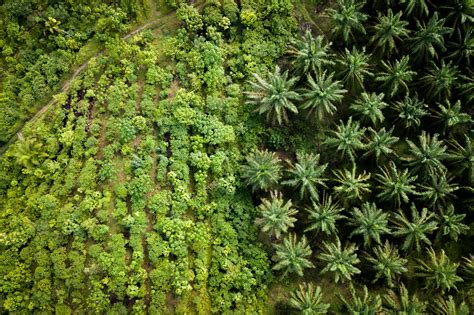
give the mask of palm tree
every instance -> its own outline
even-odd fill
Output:
[[[318,122],[324,122],[327,116],[332,116],[337,109],[335,104],[340,102],[347,90],[343,89],[341,82],[333,79],[333,73],[326,75],[326,71],[316,73],[315,80],[308,74],[308,81],[309,87],[304,90],[303,96],[305,100],[301,107],[303,109],[308,111],[308,116],[314,115]]]
[[[468,305],[463,301],[458,305],[452,295],[448,295],[448,300],[441,296],[438,296],[430,306],[431,311],[435,314],[446,315],[467,315],[471,314],[470,310]]]
[[[282,74],[280,74],[280,68],[276,66],[274,73],[268,72],[268,80],[266,81],[257,74],[253,74],[257,82],[249,82],[253,89],[253,91],[244,92],[248,98],[247,103],[258,105],[255,111],[261,114],[266,114],[266,118],[273,123],[278,122],[280,125],[284,122],[288,122],[288,116],[287,111],[298,113],[297,106],[293,103],[301,99],[300,95],[293,90],[293,87],[299,78],[295,77],[288,80],[288,71],[286,71]]]
[[[370,120],[374,126],[379,122],[383,122],[385,118],[381,110],[389,105],[383,101],[384,95],[383,93],[378,94],[374,93],[369,93],[363,92],[358,100],[349,107],[356,112],[361,116],[361,120],[365,122]]]
[[[355,157],[355,151],[362,149],[365,147],[362,141],[363,135],[364,137],[365,128],[360,128],[360,125],[358,121],[353,123],[351,116],[345,126],[341,120],[339,126],[336,126],[336,131],[331,131],[331,135],[324,141],[324,144],[342,153],[342,155],[347,157],[354,161]]]
[[[474,256],[470,255],[469,257],[463,257],[462,262],[462,269],[463,279],[467,282],[470,289],[474,288]]]
[[[448,20],[453,20],[453,27],[458,28],[462,25],[464,25],[466,21],[469,23],[474,23],[474,12],[472,0],[452,0],[446,5],[441,7],[442,9],[446,9],[450,12],[446,15]]]
[[[422,133],[419,137],[420,146],[415,145],[411,140],[406,140],[408,144],[411,155],[406,159],[414,174],[421,173],[426,178],[429,176],[442,173],[445,170],[445,166],[441,162],[449,156],[446,152],[447,146],[443,144],[442,140],[438,140],[438,134],[434,134],[432,137],[423,130]]]
[[[382,301],[380,295],[370,295],[366,286],[363,286],[363,296],[358,296],[354,287],[351,282],[349,288],[351,295],[350,299],[346,299],[343,295],[339,294],[338,293],[338,297],[348,310],[347,314],[360,315],[368,315],[381,314],[382,310]]]
[[[299,285],[299,288],[291,293],[290,298],[290,305],[295,309],[299,311],[304,315],[322,314],[326,314],[331,304],[323,303],[322,300],[323,296],[321,288],[318,286],[315,288],[312,283],[305,283]]]
[[[374,256],[368,256],[367,261],[371,263],[376,273],[375,279],[373,280],[373,284],[374,283],[383,276],[386,280],[388,286],[393,288],[395,278],[408,270],[406,267],[408,260],[403,258],[399,256],[398,249],[386,240],[384,246],[376,246],[374,249]]]
[[[427,0],[401,0],[400,3],[404,4],[406,7],[405,11],[408,15],[415,14],[415,13],[419,15],[428,15],[429,13],[428,5],[427,4]]]
[[[396,226],[396,230],[392,233],[396,236],[401,236],[405,238],[401,248],[405,251],[407,251],[415,245],[416,251],[420,251],[422,242],[428,245],[432,244],[426,234],[431,233],[438,228],[437,223],[433,220],[434,216],[434,212],[429,214],[426,208],[422,209],[421,213],[418,212],[414,204],[411,204],[411,214],[412,220],[410,221],[400,209],[399,212],[394,214],[395,218],[394,222]]]
[[[335,281],[337,284],[341,279],[343,283],[346,279],[350,281],[352,276],[361,272],[355,265],[359,263],[360,261],[356,254],[357,246],[354,244],[349,244],[342,248],[338,237],[335,242],[323,242],[323,252],[317,257],[327,264],[321,271],[321,273],[331,272],[334,273]]]
[[[328,179],[323,177],[328,164],[320,164],[320,154],[315,155],[311,154],[297,154],[297,163],[294,165],[290,164],[292,168],[288,171],[290,175],[290,179],[282,182],[282,184],[289,185],[298,189],[299,187],[300,199],[304,199],[308,195],[315,200],[319,200],[318,186],[327,187],[324,182]]]
[[[384,301],[385,300],[388,307],[385,310],[390,314],[410,315],[425,314],[428,303],[424,301],[419,300],[416,294],[412,295],[410,299],[409,293],[404,284],[402,283],[400,287],[398,296],[394,291],[390,290],[384,297]]]
[[[364,90],[364,81],[366,77],[372,76],[372,74],[369,70],[370,66],[369,60],[370,56],[365,53],[365,49],[364,47],[360,53],[354,45],[350,51],[345,47],[345,52],[338,61],[342,67],[340,74],[344,83],[353,91],[357,91],[360,89]]]
[[[245,180],[246,184],[252,187],[253,190],[268,190],[277,184],[281,175],[281,165],[279,159],[274,152],[270,152],[266,150],[262,151],[258,150],[256,152],[247,158],[247,165],[242,167],[242,176]]]
[[[397,156],[396,152],[391,148],[399,139],[398,137],[392,136],[392,134],[394,127],[393,127],[387,132],[384,127],[377,131],[369,127],[368,129],[372,136],[367,138],[368,142],[366,146],[367,152],[362,157],[367,157],[371,155],[375,155],[377,164],[382,156]]]
[[[458,72],[457,67],[452,65],[452,61],[445,65],[444,61],[441,61],[441,67],[438,67],[432,60],[431,66],[427,73],[421,78],[421,83],[425,88],[429,99],[435,99],[435,98],[443,100],[451,96],[451,91],[454,87],[457,77]]]
[[[351,237],[354,235],[362,235],[364,239],[364,246],[367,247],[370,245],[372,240],[379,244],[381,243],[381,234],[390,234],[390,230],[387,226],[388,222],[388,213],[384,213],[381,209],[378,209],[375,203],[366,202],[361,207],[362,211],[356,207],[353,208],[352,218],[350,219],[351,225],[356,226],[350,235]]]
[[[420,187],[422,190],[419,194],[422,200],[426,202],[426,204],[432,207],[439,204],[444,205],[446,201],[454,197],[453,193],[460,188],[457,185],[450,183],[450,179],[447,178],[446,171],[443,171],[443,173],[439,175],[434,176],[434,175],[429,178],[428,184],[420,185]]]
[[[416,193],[416,187],[411,183],[416,182],[417,176],[410,176],[408,170],[399,171],[393,161],[390,161],[389,167],[386,166],[380,169],[381,173],[375,176],[377,181],[380,185],[377,187],[382,190],[377,196],[380,200],[385,201],[395,202],[396,206],[400,206],[402,202],[407,203],[409,202],[409,195]]]
[[[451,203],[448,206],[440,208],[440,214],[438,218],[440,225],[440,232],[443,235],[449,235],[450,238],[456,242],[458,241],[458,237],[462,234],[466,234],[469,230],[469,226],[462,223],[467,214],[456,214],[454,207]]]
[[[384,72],[378,73],[375,79],[376,82],[381,82],[381,87],[385,89],[390,97],[395,96],[399,91],[403,89],[407,94],[409,90],[408,85],[412,80],[414,76],[416,76],[416,72],[410,70],[409,61],[409,56],[404,56],[399,60],[395,60],[395,63],[386,62],[382,59],[381,63],[384,69]]]
[[[298,40],[293,40],[288,52],[292,55],[292,60],[291,62],[295,70],[299,75],[303,75],[311,73],[317,73],[324,67],[330,66],[336,64],[331,60],[333,55],[330,51],[332,42],[326,43],[325,42],[324,36],[320,35],[315,38],[314,39],[311,32],[308,28],[302,38]]]
[[[438,119],[443,126],[444,130],[451,128],[459,124],[471,122],[471,118],[469,114],[461,112],[461,101],[456,101],[456,103],[452,106],[450,101],[446,99],[446,107],[443,105],[438,103],[439,111],[434,111],[434,117]]]
[[[454,139],[448,142],[452,148],[448,152],[448,159],[456,168],[455,174],[459,175],[466,171],[467,171],[468,175],[468,179],[470,183],[474,183],[474,148],[473,141],[468,135],[464,135],[465,139],[465,146],[462,146],[458,141]]]
[[[49,156],[47,152],[43,146],[43,143],[33,138],[27,139],[22,138],[16,142],[15,146],[15,150],[12,150],[11,156],[15,157],[16,163],[27,169],[30,169],[39,166],[45,158]]]
[[[275,244],[276,253],[272,259],[277,263],[272,269],[275,270],[283,270],[283,276],[285,276],[289,273],[295,273],[302,277],[305,268],[314,268],[313,263],[307,258],[311,256],[312,251],[308,244],[306,237],[304,235],[299,242],[295,234],[291,233],[283,239],[283,244]]]
[[[474,40],[473,36],[474,30],[470,27],[464,31],[460,28],[455,28],[456,34],[455,40],[451,41],[448,41],[447,45],[449,49],[449,53],[447,53],[446,58],[454,60],[456,64],[460,64],[464,61],[467,66],[470,67],[472,58],[474,54]],[[473,1],[469,0],[467,1]]]
[[[331,20],[331,29],[333,33],[341,33],[345,42],[348,42],[350,37],[354,37],[353,30],[361,33],[365,35],[366,33],[363,23],[367,20],[368,16],[360,11],[364,8],[363,7],[365,1],[343,0],[337,0],[336,9],[330,8],[326,10],[327,14]]]
[[[413,97],[406,95],[402,101],[399,101],[395,104],[394,109],[398,114],[397,120],[401,122],[406,129],[414,129],[420,126],[421,120],[424,116],[428,115],[428,111],[426,109],[428,106],[424,103],[418,99],[417,94]]]
[[[417,275],[426,279],[426,289],[440,289],[444,292],[453,288],[456,289],[456,283],[463,281],[461,277],[457,276],[456,273],[459,263],[451,263],[449,257],[445,255],[444,250],[441,250],[439,257],[431,247],[427,250],[428,256],[428,263],[420,259],[418,260],[419,264],[416,268],[420,271]]]
[[[417,24],[416,31],[413,37],[411,48],[411,52],[415,55],[415,60],[422,60],[426,59],[430,57],[437,57],[438,55],[436,49],[437,48],[444,52],[445,48],[444,43],[444,38],[443,36],[450,33],[451,29],[447,27],[444,27],[445,19],[439,19],[438,12],[435,12],[426,25],[424,21],[417,20]]]
[[[408,36],[409,31],[406,27],[410,24],[407,21],[401,20],[402,12],[400,12],[394,15],[392,10],[388,9],[387,15],[384,15],[379,12],[378,14],[377,23],[373,28],[374,30],[374,34],[371,38],[370,42],[375,43],[377,47],[381,49],[382,53],[387,52],[389,56],[393,50],[397,51],[396,46],[396,40],[399,41],[404,37]]]
[[[271,236],[275,236],[278,240],[282,233],[286,233],[290,227],[294,227],[294,223],[298,220],[294,217],[298,211],[292,207],[292,203],[290,199],[285,203],[281,194],[281,193],[274,191],[270,193],[270,200],[264,198],[259,206],[260,216],[256,220],[256,224],[260,226],[263,232],[267,233]]]
[[[308,212],[310,224],[304,231],[306,232],[315,230],[318,232],[322,232],[328,235],[336,234],[337,232],[336,221],[346,218],[343,214],[342,216],[341,213],[344,209],[340,206],[338,202],[333,203],[331,194],[328,196],[324,194],[321,203],[312,201],[312,207],[304,209]]]
[[[335,181],[340,184],[334,187],[334,191],[344,199],[348,201],[357,199],[362,200],[364,194],[370,192],[370,183],[366,182],[370,179],[370,174],[368,174],[364,171],[360,174],[356,174],[356,166],[354,165],[351,172],[346,169],[333,171],[336,178]]]

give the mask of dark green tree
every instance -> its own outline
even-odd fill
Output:
[[[364,202],[362,205],[361,209],[354,207],[352,210],[352,218],[350,218],[350,224],[356,227],[351,233],[350,236],[357,235],[362,235],[364,240],[364,246],[366,247],[371,246],[372,240],[379,244],[381,243],[381,235],[386,234],[390,234],[390,230],[387,226],[388,222],[388,213],[384,212],[380,209],[378,209],[375,203]]]
[[[365,53],[365,47],[360,52],[354,45],[350,51],[345,47],[345,51],[338,61],[341,66],[341,70],[339,73],[343,81],[350,90],[353,91],[364,90],[364,82],[367,77],[374,76],[370,70],[370,55]]]
[[[394,287],[394,280],[400,275],[404,273],[408,270],[406,266],[408,261],[407,259],[400,257],[399,253],[397,248],[391,244],[386,240],[383,247],[379,245],[373,248],[374,256],[367,256],[367,261],[370,262],[373,268],[376,272],[376,275],[373,281],[374,282],[383,277],[385,278],[386,282],[389,287]]]
[[[338,230],[336,224],[337,220],[345,219],[346,217],[340,213],[345,209],[340,206],[338,202],[332,202],[332,196],[324,194],[321,202],[312,201],[312,207],[305,209],[308,213],[308,217],[310,224],[305,230],[305,232],[312,231],[322,232],[328,235],[336,234]]]
[[[421,123],[421,119],[425,116],[428,115],[428,111],[426,109],[428,106],[423,102],[418,99],[417,95],[411,97],[407,94],[402,101],[397,101],[393,109],[397,112],[397,121],[401,123],[402,126],[408,129],[415,129],[419,127]]]
[[[388,8],[387,14],[378,13],[377,22],[373,28],[374,33],[370,40],[370,42],[375,44],[383,53],[387,53],[389,56],[393,51],[397,51],[396,47],[398,42],[403,38],[407,37],[409,33],[407,27],[409,23],[401,19],[402,15],[401,11],[394,15],[392,10]]]
[[[375,155],[376,160],[377,164],[381,159],[383,157],[397,156],[396,152],[392,148],[393,145],[398,142],[399,138],[392,135],[394,127],[393,127],[387,132],[384,127],[377,131],[369,127],[368,130],[370,133],[370,137],[367,137],[367,141],[366,148],[367,152],[362,156],[365,157]]]
[[[386,91],[388,96],[391,97],[395,96],[398,93],[403,90],[408,95],[409,88],[408,84],[410,84],[417,72],[410,70],[409,61],[409,56],[403,56],[400,60],[396,60],[392,63],[389,61],[385,62],[384,60],[380,61],[383,68],[383,72],[378,73],[376,76],[375,81],[380,82],[382,88]]]
[[[342,120],[336,127],[336,130],[331,131],[330,135],[324,142],[328,147],[334,149],[339,152],[341,152],[343,157],[347,157],[354,162],[355,158],[356,150],[364,149],[365,146],[362,141],[363,135],[364,137],[365,128],[361,128],[358,121],[354,122],[353,121],[351,116],[345,125]]]
[[[323,242],[322,252],[317,257],[327,265],[321,270],[321,273],[330,272],[334,274],[334,279],[337,284],[340,280],[344,281],[347,280],[351,281],[352,276],[361,272],[355,265],[360,262],[356,252],[357,248],[356,244],[348,244],[342,249],[340,240],[337,237],[335,242]]]
[[[378,189],[382,190],[377,196],[380,200],[394,202],[398,206],[400,206],[402,202],[407,203],[409,202],[409,195],[412,195],[416,193],[416,188],[413,184],[416,180],[418,176],[411,176],[407,169],[399,171],[392,160],[389,165],[379,169],[382,173],[376,174],[375,178],[379,184]]]
[[[263,199],[258,208],[260,212],[256,222],[261,228],[262,231],[279,239],[282,234],[287,233],[288,229],[294,227],[294,223],[298,220],[294,217],[298,211],[293,208],[291,200],[284,201],[281,192],[273,191],[270,195],[270,199]]]
[[[370,178],[370,174],[367,174],[364,170],[361,174],[357,174],[355,164],[350,172],[348,169],[334,171],[335,181],[339,184],[334,187],[334,191],[345,201],[350,201],[358,199],[361,200],[363,199],[363,195],[371,191],[368,181]]]
[[[290,305],[295,309],[305,315],[320,314],[326,314],[331,304],[323,303],[322,300],[323,296],[322,291],[320,287],[314,287],[312,283],[305,283],[299,285],[299,288],[290,293]]]
[[[344,41],[348,42],[350,38],[354,38],[354,31],[358,32],[365,35],[366,33],[364,26],[364,22],[368,19],[368,16],[361,11],[366,1],[352,0],[337,0],[335,8],[329,8],[326,12],[329,17],[331,21],[331,31],[334,33],[341,34]]]
[[[279,158],[274,153],[266,150],[262,151],[258,150],[247,158],[247,164],[242,167],[242,177],[244,178],[247,185],[251,186],[253,190],[269,190],[277,184],[281,176],[281,166]]]
[[[424,278],[426,282],[426,288],[430,290],[435,289],[441,289],[443,292],[452,289],[456,289],[456,283],[464,280],[456,274],[459,263],[451,263],[449,257],[445,254],[444,250],[441,250],[439,255],[430,247],[427,252],[428,256],[428,261],[418,259],[419,264],[417,267],[418,271],[417,275]]]
[[[362,92],[359,99],[354,102],[350,107],[353,110],[360,116],[362,122],[366,122],[370,121],[373,125],[377,125],[379,122],[383,122],[385,118],[383,114],[382,110],[389,105],[383,101],[384,97],[383,93],[378,94],[374,93],[370,93]]]
[[[273,259],[276,263],[272,269],[277,270],[283,270],[283,276],[285,276],[289,273],[295,273],[302,277],[303,275],[304,269],[310,268],[314,268],[313,263],[307,259],[311,256],[312,252],[305,236],[298,240],[296,234],[291,233],[283,239],[283,243],[274,245],[276,252]]]

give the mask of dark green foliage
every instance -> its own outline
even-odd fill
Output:
[[[242,167],[242,175],[246,180],[247,185],[251,186],[253,190],[261,189],[262,190],[268,190],[277,184],[281,175],[281,165],[279,160],[275,153],[266,150],[264,151],[257,151],[251,156],[247,157],[247,165]]]
[[[285,202],[282,198],[281,193],[275,191],[270,193],[270,200],[264,198],[259,206],[260,214],[256,221],[257,225],[261,226],[261,230],[266,233],[279,239],[282,233],[287,233],[289,228],[293,227],[297,219],[293,217],[298,213],[292,206],[291,199]]]
[[[273,269],[283,271],[283,277],[291,273],[295,273],[300,276],[303,276],[304,269],[310,268],[314,267],[313,263],[307,259],[312,255],[312,251],[308,244],[306,237],[304,235],[299,241],[295,234],[291,233],[283,239],[283,243],[274,245],[276,252],[273,259],[276,263],[273,267]]]

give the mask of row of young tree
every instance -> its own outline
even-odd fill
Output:
[[[473,291],[472,220],[472,198],[474,178],[472,140],[472,49],[473,8],[469,1],[430,2],[424,1],[373,1],[339,0],[319,18],[323,32],[307,29],[301,37],[293,40],[280,67],[263,75],[255,74],[247,93],[248,104],[270,124],[264,148],[248,156],[241,175],[259,201],[256,223],[274,244],[272,249],[275,274],[291,279],[299,275],[305,282],[288,297],[290,306],[306,313],[320,313],[333,311],[369,314],[380,312],[426,312],[467,314],[472,306]],[[330,306],[326,301],[335,292],[325,292],[317,284],[327,273],[334,282],[349,282],[349,293],[340,286],[340,302]],[[316,268],[319,276],[311,276],[311,268]]]

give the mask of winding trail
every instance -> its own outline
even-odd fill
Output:
[[[4,154],[9,147],[11,145],[19,138],[23,137],[22,133],[24,129],[27,124],[32,124],[40,118],[41,118],[43,114],[47,112],[51,106],[55,104],[56,100],[55,101],[54,96],[50,101],[43,106],[35,115],[28,120],[24,122],[20,128],[16,132],[0,149],[0,157]],[[126,40],[133,36],[142,31],[158,24],[162,24],[161,26],[165,25],[169,22],[167,18],[172,16],[176,13],[172,11],[166,14],[155,16],[153,20],[146,23],[133,30],[126,34],[121,37],[122,40]],[[61,93],[65,93],[69,91],[70,86],[75,78],[81,74],[87,67],[91,59],[103,55],[106,49],[103,49],[90,58],[78,67],[69,77],[64,83],[59,91],[53,94],[54,95]]]

